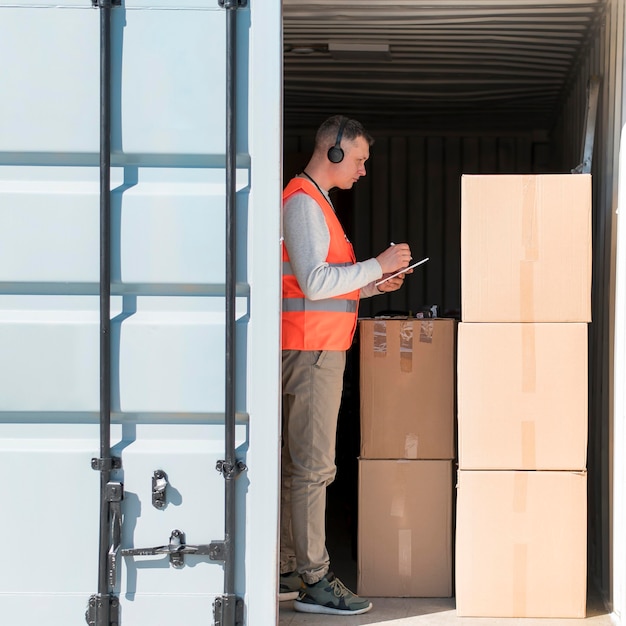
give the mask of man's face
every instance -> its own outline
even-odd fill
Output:
[[[344,158],[340,163],[335,165],[336,169],[334,173],[335,177],[336,186],[342,189],[350,189],[357,180],[366,174],[365,163],[369,157],[369,143],[362,137],[358,137],[354,140],[344,140],[341,147],[344,151]]]

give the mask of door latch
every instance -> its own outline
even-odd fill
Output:
[[[108,583],[111,588],[115,587],[117,583],[117,556],[120,548],[122,527],[122,516],[121,505],[124,495],[123,484],[116,482],[108,482],[106,486],[105,493],[106,500],[109,502],[110,520],[110,533],[109,531],[110,543],[107,555],[107,563]]]
[[[152,505],[158,509],[163,509],[166,505],[166,491],[168,484],[168,478],[166,473],[163,470],[159,469],[154,471],[152,478]]]
[[[171,565],[176,568],[182,568],[184,565],[184,555],[190,555],[207,556],[212,560],[219,561],[224,559],[225,550],[223,541],[217,541],[209,544],[197,545],[187,545],[185,542],[185,533],[176,529],[171,532],[170,540],[167,545],[148,548],[131,548],[121,550],[121,556],[145,556],[168,555]]]

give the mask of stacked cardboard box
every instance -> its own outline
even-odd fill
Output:
[[[586,601],[587,324],[590,320],[591,264],[591,178],[587,175],[464,176],[462,180],[462,319],[458,335],[458,429],[459,467],[457,492],[456,561],[456,603],[459,616],[508,617],[585,617]]]
[[[361,455],[359,469],[358,593],[368,596],[409,597],[449,597],[452,593],[452,533],[453,475],[452,460],[455,455],[455,347],[456,321],[448,319],[425,319],[388,318],[360,320]]]

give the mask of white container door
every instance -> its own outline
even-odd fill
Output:
[[[279,409],[281,50],[279,1],[224,9],[216,0],[152,1],[132,0],[111,9],[110,325],[110,450],[116,464],[110,472],[106,575],[115,607],[105,626],[192,626],[218,623],[225,584],[225,473],[216,469],[225,458],[226,394],[234,394],[236,458],[241,464],[235,479],[234,580],[238,624],[270,624],[276,621],[276,563],[278,501]],[[64,626],[105,623],[92,606],[102,572],[100,540],[102,402],[101,321],[100,8],[91,6],[91,0],[29,3],[18,0],[0,8],[0,234],[0,474],[3,478],[0,569],[0,613],[4,624]],[[226,170],[227,10],[237,10],[234,124],[237,128],[234,271],[234,380],[227,377],[227,199]]]

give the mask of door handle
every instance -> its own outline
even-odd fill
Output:
[[[171,532],[169,543],[166,545],[147,548],[135,548],[121,549],[121,556],[145,556],[168,555],[171,565],[176,568],[182,568],[184,565],[184,555],[190,555],[207,556],[212,560],[219,561],[224,560],[224,556],[225,550],[223,541],[216,541],[209,544],[193,545],[186,544],[185,533],[177,529]]]

